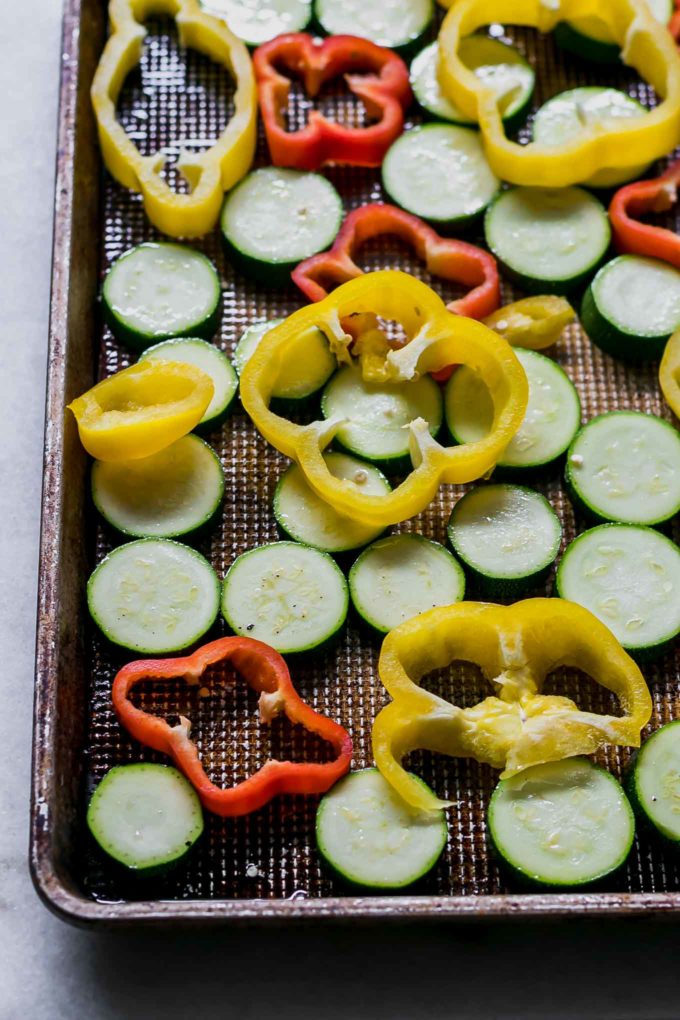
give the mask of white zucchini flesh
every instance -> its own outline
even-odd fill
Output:
[[[273,396],[280,399],[304,399],[322,388],[337,368],[337,362],[323,333],[316,326],[300,334],[289,347],[286,359],[279,373]],[[234,351],[233,361],[239,376],[261,342],[270,330],[282,323],[284,319],[274,319],[269,321],[253,323],[243,333]]]
[[[316,0],[315,11],[317,19],[326,33],[330,35],[352,35],[369,39],[379,45],[391,48],[406,45],[423,33],[433,16],[433,0],[391,0],[379,3],[367,3],[363,0]]]
[[[532,468],[551,463],[563,454],[579,429],[581,417],[581,406],[576,388],[564,371],[552,359],[532,350],[515,347],[514,352],[525,371],[529,387],[529,398],[524,420],[498,462],[500,467],[515,468]],[[452,375],[445,392],[445,408],[448,427],[457,442],[466,443],[478,442],[490,433],[493,421],[493,403],[487,387],[481,378],[470,368],[463,366]]]
[[[311,0],[202,0],[202,4],[211,14],[223,18],[232,32],[250,46],[258,46],[282,34],[302,31],[311,20],[312,6]]]
[[[229,242],[244,255],[265,263],[296,263],[330,246],[338,231],[343,212],[341,199],[332,184],[319,174],[269,166],[253,171],[227,195],[221,218],[222,229]]]
[[[409,423],[419,418],[427,421],[431,434],[437,436],[443,417],[443,400],[438,386],[427,374],[414,381],[394,383],[373,383],[364,381],[357,366],[343,366],[330,380],[322,394],[321,407],[324,418],[338,417],[347,421],[335,433],[336,440],[349,451],[368,460],[385,461],[407,457],[409,453]]]
[[[323,857],[342,877],[354,884],[376,889],[396,889],[409,885],[428,873],[436,863],[446,845],[447,835],[446,817],[443,811],[416,812],[399,796],[376,769],[371,768],[351,773],[343,778],[322,798],[317,812],[316,829],[317,844]]]
[[[401,623],[434,607],[450,605],[463,599],[465,591],[465,575],[460,565],[443,545],[413,534],[397,534],[378,540],[360,554],[351,569],[349,577],[350,593],[354,607],[364,620],[377,630],[386,633]]]
[[[206,425],[224,416],[236,394],[238,387],[238,377],[227,356],[218,348],[202,339],[188,338],[179,338],[166,341],[149,348],[139,361],[151,359],[192,364],[207,374],[213,382],[214,394],[199,424]]]
[[[605,208],[595,197],[582,188],[574,187],[557,189],[534,187],[519,187],[503,192],[487,211],[485,222],[485,233],[487,244],[492,253],[515,273],[532,280],[533,284],[560,285],[566,287],[597,267],[609,247],[611,232]]]
[[[327,552],[336,553],[361,547],[372,541],[382,533],[383,529],[364,525],[340,514],[312,490],[299,466],[293,463],[286,471],[280,480],[274,498],[274,513],[281,528],[295,540]],[[373,466],[344,454],[331,452],[323,455],[331,476],[352,482],[358,491],[366,495],[384,495],[390,491],[390,486],[383,474]]]
[[[565,91],[551,98],[536,113],[533,126],[533,139],[541,145],[557,146],[576,139],[583,133],[584,127],[605,125],[613,120],[621,118],[625,119],[644,116],[647,112],[643,106],[634,99],[619,90],[602,86],[584,86]],[[599,171],[585,183],[594,187],[607,188],[641,176],[648,167],[647,163],[624,170],[608,168]]]
[[[650,823],[667,839],[674,843],[680,843],[680,722],[676,720],[660,728],[645,741],[635,758],[632,776],[632,790],[634,802],[642,811]]]
[[[143,654],[163,654],[183,650],[201,638],[213,624],[219,610],[220,586],[214,571],[206,559],[193,549],[178,542],[153,538],[130,542],[115,549],[95,569],[88,582],[87,597],[91,615],[106,637],[114,643]]]
[[[212,264],[201,252],[179,244],[147,242],[122,255],[113,265],[104,282],[103,296],[112,313],[128,329],[149,338],[177,335],[204,321],[214,310],[220,298],[219,280]]]
[[[496,848],[507,864],[532,881],[554,886],[575,886],[593,882],[609,874],[622,864],[629,854],[635,831],[633,812],[621,786],[612,776],[586,759],[575,758],[535,766],[499,783],[491,798],[488,814],[489,829]]]
[[[385,157],[382,170],[384,186],[394,202],[410,212],[432,222],[450,222],[463,221],[479,215],[489,204],[500,188],[500,182],[493,173],[486,159],[478,132],[469,128],[442,124],[429,124],[406,131],[392,144]]]
[[[522,486],[496,484],[475,487],[459,500],[452,513],[449,525],[449,537],[454,550],[462,560],[480,574],[490,578],[507,579],[519,579],[530,577],[548,567],[558,555],[561,537],[561,525],[552,507],[540,493]]]
[[[93,501],[101,514],[117,531],[136,537],[171,538],[192,532],[209,521],[219,506],[223,496],[225,483],[224,472],[215,451],[197,436],[189,435],[183,437],[165,449],[147,458],[118,462],[95,461],[92,468],[91,483]]]
[[[584,606],[607,626],[626,649],[642,650],[661,645],[675,637],[680,631],[680,549],[670,540],[652,529],[620,524],[610,524],[596,527],[582,534],[569,545],[557,571],[557,589],[560,596]]]
[[[652,525],[664,522],[680,512],[680,433],[666,421],[645,413],[624,411],[605,414],[592,419],[584,426],[571,445],[567,460],[567,478],[580,500],[599,517],[612,521],[634,524]]]
[[[119,863],[134,871],[160,868],[181,859],[203,832],[203,813],[197,793],[181,773],[173,767],[148,763],[113,767],[97,786],[88,807],[87,822],[92,835],[104,851]]]
[[[480,35],[473,35],[462,40],[459,50],[459,55],[463,63],[500,97],[506,97],[505,119],[517,113],[528,100],[534,87],[535,76],[533,70],[517,50],[503,42]],[[411,83],[417,101],[433,116],[460,124],[473,124],[442,91],[437,75],[439,54],[436,40],[424,48],[412,61],[410,71]]]
[[[680,324],[680,270],[659,260],[640,256],[620,256],[607,263],[598,273],[592,284],[593,293],[598,310],[606,319],[623,332],[638,337],[653,337],[671,334]]]
[[[223,585],[222,612],[228,624],[235,633],[262,641],[282,653],[302,652],[316,648],[334,635],[345,622],[349,600],[347,584],[343,574],[330,556],[316,549],[293,542],[284,541],[255,548],[239,556],[229,569]]]

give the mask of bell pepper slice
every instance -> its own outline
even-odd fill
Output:
[[[363,271],[352,259],[359,249],[368,239],[387,234],[397,236],[411,245],[431,274],[472,288],[467,295],[445,306],[453,313],[481,320],[496,310],[500,303],[500,286],[496,260],[492,255],[477,246],[458,240],[442,237],[418,217],[392,205],[381,203],[370,203],[348,213],[330,250],[311,257],[300,263],[292,273],[292,279],[310,301],[322,301],[333,287],[362,275]]]
[[[256,93],[251,61],[244,43],[231,32],[223,21],[204,12],[198,0],[110,0],[109,9],[111,33],[103,51],[91,86],[91,98],[98,126],[100,144],[105,165],[114,178],[125,187],[142,194],[146,213],[152,223],[165,234],[175,237],[193,237],[208,233],[217,221],[224,193],[243,177],[251,165],[256,145],[257,111]],[[216,142],[202,153],[181,152],[177,167],[192,189],[189,194],[176,194],[160,174],[167,158],[163,150],[148,156],[143,156],[116,117],[116,103],[127,74],[139,63],[146,31],[142,23],[147,17],[166,13],[175,19],[181,45],[195,48],[226,68],[236,81],[233,116]]]
[[[513,346],[535,350],[541,350],[556,344],[566,327],[577,319],[574,310],[566,299],[552,295],[537,296],[524,298],[502,307],[483,319],[484,324],[502,336]]]
[[[676,417],[680,419],[680,330],[677,330],[669,339],[666,345],[659,369],[659,380],[662,392],[668,404]]]
[[[680,160],[675,160],[661,176],[651,180],[638,181],[623,187],[616,192],[609,207],[609,214],[615,246],[619,252],[637,254],[660,259],[680,268],[680,238],[673,230],[640,222],[639,217],[647,213],[656,213],[668,211],[677,201],[680,178]]]
[[[148,359],[129,367],[105,379],[67,405],[76,418],[80,439],[87,452],[97,459],[105,461],[133,460],[149,456],[163,449],[192,430],[199,422],[213,397],[214,386],[211,378],[193,364]]]
[[[349,770],[352,754],[352,741],[347,731],[336,722],[318,713],[302,700],[294,687],[285,661],[274,649],[256,640],[242,637],[227,637],[206,644],[187,657],[135,661],[124,666],[115,677],[112,690],[113,705],[120,723],[135,739],[159,752],[169,755],[195,788],[204,807],[217,815],[232,816],[248,814],[262,807],[278,794],[317,794],[325,792]],[[171,726],[166,720],[135,707],[129,699],[134,686],[145,680],[171,681],[182,677],[188,685],[197,685],[208,668],[220,662],[229,662],[259,695],[260,722],[269,723],[282,712],[292,722],[330,742],[335,754],[334,760],[322,763],[269,760],[251,777],[231,788],[221,788],[210,781],[201,763],[196,745],[190,738],[191,722],[181,715],[178,724]]]
[[[563,187],[587,180],[602,167],[631,168],[666,155],[680,143],[680,57],[670,33],[639,0],[455,0],[445,17],[439,35],[440,62],[439,79],[444,92],[466,116],[479,122],[487,158],[492,169],[502,179],[518,185]],[[528,26],[547,32],[555,28],[557,22],[595,16],[607,26],[612,37],[621,47],[623,61],[637,70],[662,98],[660,104],[640,118],[618,119],[608,128],[585,124],[582,137],[559,146],[514,143],[507,138],[502,121],[502,104],[492,90],[464,65],[459,55],[460,41],[481,27],[496,22]]]
[[[341,35],[319,40],[306,33],[289,33],[278,37],[259,47],[254,54],[254,67],[262,116],[272,162],[279,166],[313,170],[329,163],[371,167],[380,166],[388,148],[403,129],[404,113],[411,101],[408,69],[401,58],[390,50],[366,39]],[[306,126],[296,131],[287,131],[285,117],[292,75],[301,78],[309,96],[316,96],[325,82],[343,74],[351,92],[361,99],[373,123],[365,127],[350,127],[330,120],[316,110],[311,111]]]
[[[406,622],[387,634],[380,653],[379,676],[393,700],[377,715],[372,732],[374,760],[383,775],[407,802],[424,811],[447,806],[402,768],[401,761],[409,752],[419,748],[455,757],[471,757],[501,770],[504,779],[532,765],[594,752],[607,743],[639,747],[640,733],[652,714],[652,700],[642,673],[609,630],[585,608],[561,599],[533,598],[508,606],[466,602],[431,610]],[[429,671],[447,667],[456,659],[477,664],[496,692],[474,706],[462,709],[420,687],[420,682]],[[562,666],[580,669],[618,698],[624,714],[617,716],[581,711],[570,698],[540,693],[549,673]]]
[[[420,280],[394,269],[364,274],[341,285],[323,300],[299,309],[266,335],[242,373],[240,385],[241,403],[265,439],[300,466],[313,491],[340,513],[368,525],[383,526],[403,521],[427,507],[441,483],[465,483],[489,473],[523,420],[528,396],[526,376],[510,346],[502,338],[477,321],[450,314],[439,296]],[[269,405],[283,366],[290,368],[289,360],[299,335],[316,326],[326,337],[338,361],[348,363],[358,355],[365,378],[401,381],[454,364],[468,364],[486,382],[494,405],[494,424],[489,436],[478,442],[446,448],[434,440],[422,418],[410,423],[412,471],[404,481],[386,495],[367,495],[349,480],[332,477],[322,454],[343,421],[335,418],[300,426],[273,413]],[[341,324],[355,314],[369,314],[400,322],[409,340],[400,349],[392,349],[378,329],[361,334],[358,344]]]

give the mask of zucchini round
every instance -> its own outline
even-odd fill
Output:
[[[273,393],[273,398],[288,401],[306,400],[321,389],[337,369],[337,362],[323,333],[316,326],[298,335],[293,343],[288,347],[286,361],[280,372],[278,381]],[[239,375],[265,335],[284,320],[276,319],[268,321],[252,323],[243,333],[234,351],[233,361]]]
[[[225,486],[224,472],[220,460],[211,447],[197,436],[187,435],[163,450],[149,457],[130,461],[116,462],[94,461],[91,474],[91,491],[94,504],[105,520],[120,533],[132,537],[172,538],[189,535],[205,527],[213,520],[221,505]]]
[[[352,35],[368,39],[377,44],[406,55],[416,48],[427,33],[434,18],[434,6],[432,0],[392,0],[388,3],[366,3],[362,0],[315,0],[315,18],[322,31],[329,35]]]
[[[183,245],[171,243],[146,242],[129,250],[114,262],[105,278],[102,290],[102,303],[104,318],[117,340],[133,351],[143,350],[152,344],[174,337],[188,336],[210,339],[218,326],[221,291],[218,275],[211,261],[201,252]]]
[[[112,643],[145,655],[169,654],[181,651],[200,640],[213,624],[219,611],[220,585],[213,569],[207,560],[195,550],[178,542],[166,539],[147,538],[121,545],[105,557],[92,573],[87,586],[88,607],[93,620]]]
[[[212,14],[223,19],[233,33],[252,49],[282,34],[303,31],[310,22],[312,15],[312,0],[201,0],[203,6]]]
[[[380,633],[386,633],[406,620],[435,607],[449,605],[463,599],[465,592],[465,575],[460,565],[444,546],[418,535],[405,533],[387,536],[375,542],[361,553],[350,570],[349,579],[350,596],[357,612],[366,623]]]
[[[680,725],[680,719],[661,727],[648,738],[634,756],[628,775],[627,789],[636,814],[650,826],[676,851],[680,843]]]
[[[251,549],[237,558],[228,570],[223,586],[222,613],[228,625],[235,633],[262,641],[283,654],[309,651],[326,643],[341,629],[346,619],[349,599],[346,579],[331,556],[316,549],[293,542],[284,541]]]
[[[432,870],[444,849],[447,839],[446,817],[443,810],[424,813],[414,811],[392,788],[376,768],[369,768],[346,775],[321,799],[316,816],[316,839],[320,855],[342,879],[354,885],[374,889],[399,889],[412,884]]]
[[[492,795],[488,811],[488,826],[493,845],[507,867],[523,881],[553,888],[571,888],[592,884],[610,875],[625,863],[631,849],[635,833],[635,823],[632,809],[621,786],[612,775],[584,758],[571,758],[531,767],[508,779],[500,781]]]
[[[648,658],[661,653],[680,634],[680,549],[671,540],[651,528],[619,524],[604,524],[591,529],[578,536],[567,548],[557,570],[556,587],[558,596],[582,605],[602,621],[629,652]]]

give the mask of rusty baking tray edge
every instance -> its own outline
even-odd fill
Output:
[[[98,223],[99,161],[88,96],[90,80],[102,42],[103,20],[94,0],[66,0],[64,10],[49,336],[42,519],[40,544],[30,839],[30,871],[38,894],[55,915],[74,924],[103,926],[180,924],[193,925],[349,921],[416,921],[471,920],[577,916],[672,915],[680,909],[680,893],[357,897],[296,900],[213,900],[96,902],[81,892],[69,874],[69,860],[80,807],[79,735],[84,727],[84,674],[78,667],[79,617],[82,595],[78,567],[85,564],[83,549],[85,460],[70,422],[65,422],[64,403],[94,378],[94,357],[86,339],[94,336],[92,298],[96,285],[96,263],[88,249],[88,230]],[[86,337],[78,349],[74,336]]]

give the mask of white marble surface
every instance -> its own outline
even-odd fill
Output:
[[[678,925],[574,923],[556,925],[263,931],[104,934],[75,930],[52,918],[33,893],[26,866],[35,596],[38,540],[56,106],[59,65],[60,0],[3,0],[3,28],[0,44],[0,224],[0,464],[0,647],[2,654],[0,740],[0,1020],[137,1020],[232,1017],[255,1018],[369,1017],[373,1020],[448,1018],[586,1020],[679,1018]]]

